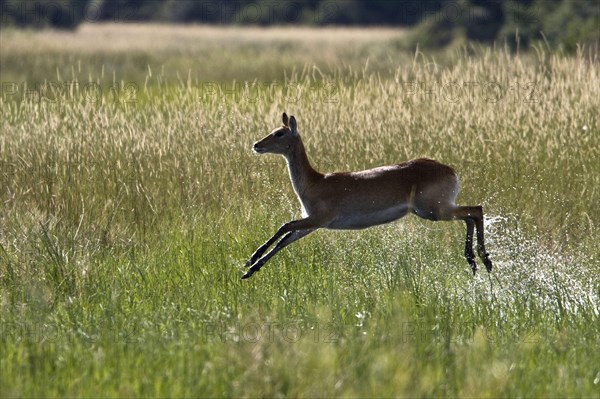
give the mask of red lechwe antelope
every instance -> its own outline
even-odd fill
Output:
[[[303,218],[283,224],[274,235],[255,251],[245,265],[249,268],[242,278],[248,278],[262,267],[278,251],[319,228],[338,229],[360,229],[393,221],[411,212],[422,218],[434,221],[462,219],[466,224],[466,235],[465,256],[474,274],[477,269],[473,252],[473,232],[476,227],[478,254],[489,273],[493,268],[484,244],[483,211],[481,206],[456,206],[455,199],[459,190],[459,180],[455,171],[450,167],[429,159],[421,158],[399,164],[355,172],[321,174],[311,167],[293,115],[290,119],[284,112],[282,126],[275,129],[267,136],[253,145],[253,149],[257,154],[270,153],[283,155],[286,159],[293,188],[301,203]],[[276,241],[277,243],[272,250],[264,254]]]

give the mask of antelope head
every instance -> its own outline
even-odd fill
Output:
[[[288,118],[287,114],[283,113],[282,119],[283,125],[275,129],[268,135],[253,145],[253,151],[259,154],[269,153],[285,155],[290,153],[295,146],[300,140],[297,130],[297,126],[295,117]]]

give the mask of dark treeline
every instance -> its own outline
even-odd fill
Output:
[[[593,0],[402,0],[240,0],[232,1],[174,0],[0,0],[1,26],[74,29],[82,22],[144,22],[230,24],[245,25],[287,25],[298,24],[311,25],[412,26],[419,25],[423,33],[423,44],[431,46],[443,45],[459,34],[471,40],[486,42],[497,41],[514,42],[518,32],[519,41],[524,45],[533,40],[543,39],[551,45],[560,46],[567,50],[573,50],[577,43],[591,43],[596,45],[600,39],[600,2]]]

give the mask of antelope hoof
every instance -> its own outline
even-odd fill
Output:
[[[248,279],[252,274],[248,272],[244,274],[241,278],[241,280]]]
[[[484,257],[483,261],[487,271],[490,272],[492,271],[493,266],[488,254],[487,253]]]
[[[467,262],[471,267],[474,276],[476,273],[477,269],[477,265],[475,261],[474,257],[472,253],[465,253],[465,255]]]
[[[260,271],[260,266],[258,267],[255,265],[246,272],[241,278],[242,280],[251,277],[255,272]]]
[[[471,268],[474,276],[475,276],[477,271],[477,267],[476,263],[473,262],[471,265]]]
[[[253,275],[254,271],[250,270],[248,270],[241,278],[241,280],[247,279],[251,277]]]

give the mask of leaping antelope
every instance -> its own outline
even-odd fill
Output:
[[[473,252],[473,233],[475,227],[477,232],[477,251],[489,273],[493,268],[484,244],[483,210],[481,206],[456,206],[455,200],[459,190],[459,178],[451,167],[430,159],[421,158],[394,165],[354,172],[322,174],[313,169],[308,159],[298,130],[295,117],[283,113],[282,126],[275,129],[267,136],[253,145],[254,152],[261,154],[268,153],[279,154],[285,157],[294,190],[302,206],[302,219],[291,221],[282,225],[273,236],[257,249],[244,265],[249,268],[242,278],[248,278],[261,269],[268,260],[285,247],[319,228],[338,229],[361,229],[394,221],[411,212],[422,218],[434,221],[462,219],[466,224],[466,239],[464,255],[474,274],[477,269]],[[262,256],[276,242],[274,248]]]

